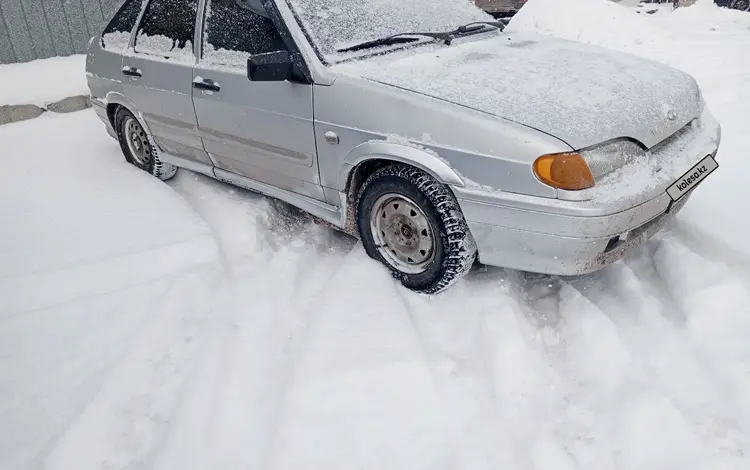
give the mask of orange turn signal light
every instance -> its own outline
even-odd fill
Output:
[[[533,166],[536,176],[543,182],[556,188],[568,190],[580,190],[590,188],[594,186],[594,179],[588,166],[582,157],[576,153],[561,153],[557,154],[542,155],[535,161]]]

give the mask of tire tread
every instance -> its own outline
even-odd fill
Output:
[[[469,272],[477,256],[477,248],[476,243],[469,229],[455,196],[447,187],[422,170],[403,164],[393,164],[379,169],[367,178],[360,189],[357,200],[357,220],[360,220],[360,202],[368,189],[377,181],[386,177],[391,177],[403,180],[412,185],[430,202],[435,209],[435,215],[442,223],[444,227],[444,241],[445,258],[439,276],[431,286],[417,291],[427,294],[436,294],[448,288]],[[398,272],[394,272],[395,277],[403,277]]]
[[[151,153],[152,157],[150,163],[146,166],[137,164],[130,154],[130,151],[122,135],[122,123],[125,118],[128,117],[138,120],[133,113],[126,108],[120,107],[115,113],[114,125],[122,151],[127,161],[140,169],[147,172],[163,181],[169,180],[177,173],[177,166],[162,162],[158,155],[158,149],[150,134],[146,132],[151,148]],[[143,123],[140,123],[144,129]]]

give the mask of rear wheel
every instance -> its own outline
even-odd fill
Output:
[[[122,151],[127,161],[137,167],[163,180],[167,180],[174,176],[178,168],[173,165],[164,163],[159,159],[156,148],[146,130],[138,120],[128,109],[120,107],[115,116],[115,126]]]
[[[476,258],[476,245],[453,194],[444,186],[423,171],[404,165],[398,164],[382,168],[369,177],[360,190],[357,206],[357,223],[363,246],[370,257],[384,263],[396,278],[407,288],[429,294],[440,292],[450,286],[468,272]]]

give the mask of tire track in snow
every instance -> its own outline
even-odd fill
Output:
[[[259,468],[279,470],[301,467],[343,469],[350,459],[333,459],[339,452],[346,452],[362,469],[393,465],[401,467],[424,467],[426,461],[442,461],[446,442],[442,440],[443,414],[435,403],[433,393],[435,387],[413,334],[413,329],[396,290],[403,288],[392,279],[385,268],[368,258],[361,247],[357,247],[349,253],[341,267],[307,310],[311,318],[306,329],[302,331],[290,355],[283,394],[278,403],[273,442]],[[325,419],[326,427],[308,427],[318,419]]]
[[[154,308],[155,316],[132,344],[129,352],[114,369],[101,391],[66,432],[47,458],[44,468],[55,469],[76,468],[80,470],[106,468],[127,468],[140,465],[148,466],[158,452],[158,448],[170,431],[170,422],[184,392],[184,385],[211,331],[212,316],[216,313],[217,280],[221,275],[214,270],[203,269],[177,277],[160,302]]]
[[[739,458],[739,449],[746,445],[741,434],[741,423],[734,422],[730,412],[736,404],[723,407],[700,406],[700,398],[720,394],[721,386],[706,388],[700,381],[719,379],[699,357],[690,353],[691,343],[679,335],[685,316],[678,294],[672,292],[674,274],[665,270],[663,263],[678,263],[680,256],[663,250],[660,239],[656,239],[622,262],[591,275],[570,279],[491,269],[501,280],[505,279],[533,333],[524,335],[521,329],[507,337],[497,327],[490,337],[508,344],[520,341],[519,337],[536,337],[543,360],[541,364],[528,363],[526,369],[551,370],[548,382],[556,388],[549,391],[560,399],[532,398],[533,408],[547,407],[549,414],[528,414],[523,419],[540,423],[545,432],[532,431],[523,441],[527,443],[536,441],[541,449],[554,450],[573,467],[587,460],[600,466],[631,464],[640,460],[658,462],[662,451],[655,442],[633,444],[632,435],[611,433],[621,426],[641,427],[641,432],[648,432],[644,420],[661,419],[665,421],[665,443],[679,454],[686,441],[695,444],[695,451],[681,452],[699,461],[717,450]],[[495,381],[524,380],[495,370]],[[612,401],[619,401],[630,414],[611,412]],[[532,445],[529,450],[532,460],[539,458],[539,449]],[[516,407],[524,408],[524,398],[512,399]],[[595,441],[584,444],[582,436],[598,436]],[[624,458],[619,464],[611,458],[619,454]],[[488,361],[493,362],[493,352],[487,350]],[[562,429],[548,423],[566,423]],[[516,357],[527,357],[519,348]],[[701,447],[698,437],[708,444]],[[540,383],[531,389],[543,388]]]
[[[185,429],[174,436],[159,459],[157,468],[203,469],[208,468],[266,468],[262,463],[266,458],[277,420],[280,405],[295,358],[295,349],[314,315],[314,310],[297,308],[295,298],[302,290],[305,297],[315,299],[315,292],[326,285],[326,278],[333,276],[344,259],[335,254],[319,263],[316,270],[318,277],[304,287],[285,281],[296,276],[295,270],[309,269],[296,252],[281,247],[266,268],[276,267],[253,276],[239,276],[235,277],[232,323],[216,341],[210,354],[205,357],[187,400],[179,429]]]
[[[0,314],[0,318],[27,315],[55,307],[60,307],[82,301],[88,298],[106,296],[119,292],[125,287],[136,287],[166,279],[185,271],[189,271],[198,267],[212,264],[217,257],[211,238],[207,235],[194,238],[185,242],[177,242],[146,250],[68,268],[31,275],[17,276],[7,281],[0,280],[0,296],[4,313]],[[104,277],[97,275],[102,271],[113,273]],[[29,296],[29,292],[38,292],[36,296]]]
[[[224,268],[233,275],[243,261],[253,261],[258,252],[259,236],[261,232],[257,222],[268,210],[268,204],[265,197],[210,178],[206,176],[183,169],[168,183],[190,205],[200,218],[206,222],[216,242]]]
[[[401,293],[405,303],[410,305],[408,311],[444,406],[453,423],[450,429],[451,453],[449,468],[531,468],[536,452],[523,442],[529,431],[523,423],[529,421],[535,389],[548,390],[550,376],[530,318],[531,309],[524,309],[520,294],[511,288],[518,273],[495,268],[487,268],[474,272],[447,292],[431,299],[407,292]],[[548,443],[547,450],[560,454],[559,449],[551,449]],[[498,439],[506,445],[497,446]],[[545,422],[540,418],[537,423]]]
[[[711,260],[735,269],[750,282],[750,255],[733,248],[715,237],[711,236],[710,233],[690,223],[680,222],[676,222],[669,228],[681,242],[692,251],[702,257],[710,258]]]
[[[302,296],[296,307],[301,309],[296,328],[289,332],[283,342],[284,356],[279,364],[278,375],[272,390],[275,398],[270,405],[268,424],[266,429],[268,438],[264,450],[258,454],[258,468],[270,469],[275,458],[276,444],[282,419],[297,365],[304,352],[306,343],[318,315],[318,309],[322,307],[319,296],[329,287],[327,283],[336,276],[345,263],[346,255],[330,266],[324,276],[318,277],[318,281],[312,284],[307,294]],[[309,304],[305,307],[301,306],[302,299]],[[298,275],[306,270],[298,270]],[[299,277],[296,284],[300,284]]]
[[[549,393],[536,395],[528,406],[532,411],[526,416],[529,421],[539,423],[542,432],[531,429],[525,441],[537,444],[530,449],[534,460],[544,459],[544,453],[551,449],[564,460],[568,468],[610,468],[620,465],[611,458],[621,452],[616,443],[622,440],[622,436],[613,436],[608,424],[620,418],[610,413],[612,401],[622,400],[632,388],[629,352],[623,342],[617,321],[591,300],[590,293],[598,291],[607,283],[601,271],[592,275],[574,279],[531,275],[520,273],[514,286],[525,303],[537,332],[537,337],[542,350],[542,365]],[[537,413],[532,410],[541,407],[545,412]]]
[[[475,470],[497,468],[501,466],[517,467],[517,457],[498,454],[494,440],[488,440],[487,436],[512,440],[502,423],[502,417],[497,402],[497,391],[485,351],[482,308],[465,299],[472,298],[471,287],[465,279],[452,286],[451,290],[432,297],[412,292],[398,286],[396,292],[404,307],[404,312],[425,367],[429,372],[432,385],[440,398],[443,411],[452,423],[446,433],[446,440],[451,442],[450,451],[442,463],[445,468]]]
[[[676,302],[684,313],[685,322],[676,330],[686,350],[694,357],[696,372],[692,382],[701,382],[699,386],[690,383],[673,393],[683,396],[692,413],[694,422],[704,438],[726,455],[738,455],[750,442],[739,430],[750,428],[750,421],[747,417],[750,406],[745,397],[750,393],[750,382],[747,378],[746,360],[750,355],[750,345],[746,339],[750,334],[750,291],[748,279],[732,264],[723,263],[719,260],[711,260],[696,252],[679,236],[665,237],[660,250],[655,254],[656,266],[665,282],[665,288],[673,291]],[[702,395],[693,396],[682,391],[694,387]],[[712,401],[711,397],[722,397]]]
[[[506,348],[501,357],[504,368],[495,370],[495,381],[521,382],[510,387],[514,394],[510,395],[511,411],[515,427],[523,430],[521,442],[525,448],[530,468],[545,468],[553,462],[555,467],[570,469],[588,465],[584,457],[589,458],[591,443],[586,441],[590,433],[586,409],[577,405],[577,394],[582,382],[588,379],[590,366],[581,368],[576,359],[584,355],[580,349],[570,348],[580,341],[592,349],[592,354],[603,347],[601,342],[592,341],[591,335],[576,335],[580,325],[590,319],[604,327],[608,326],[597,311],[586,306],[570,308],[571,295],[576,292],[569,284],[569,278],[508,270],[508,289],[518,308],[515,332],[500,339],[517,345],[513,348]],[[515,356],[520,356],[521,360],[514,364]],[[573,416],[564,418],[569,413]]]
[[[308,217],[295,217],[297,211],[279,201],[268,199],[198,175],[188,173],[175,183],[175,188],[210,226],[222,254],[222,264],[229,275],[223,284],[231,294],[229,324],[219,328],[224,332],[215,338],[190,386],[179,419],[187,426],[179,426],[161,453],[154,460],[159,468],[235,468],[242,465],[255,468],[269,456],[263,451],[277,424],[280,404],[294,365],[298,340],[303,337],[315,312],[304,304],[313,303],[342,264],[353,243],[345,237],[336,235],[329,229],[313,225]],[[213,435],[197,431],[180,433],[178,429],[211,430]],[[194,410],[211,410],[209,415]],[[202,449],[195,454],[191,449]]]
[[[734,407],[715,404],[707,405],[712,396],[721,395],[720,376],[716,372],[716,366],[696,350],[690,337],[689,327],[691,311],[685,307],[675,275],[674,268],[683,261],[684,256],[666,248],[672,246],[686,248],[668,232],[661,235],[620,263],[573,283],[574,287],[612,322],[622,354],[618,374],[611,374],[612,387],[635,391],[622,404],[625,409],[630,409],[633,415],[622,418],[615,415],[610,419],[623,419],[635,426],[645,426],[639,420],[661,415],[669,429],[671,439],[682,439],[684,443],[670,442],[676,450],[689,442],[693,443],[689,455],[699,462],[718,449],[741,448],[737,441],[736,424],[732,416]],[[614,450],[632,456],[642,452],[643,458],[656,459],[661,451],[652,444],[645,445],[638,451],[628,447],[627,436],[612,436],[623,443],[624,448]],[[706,260],[693,266],[702,266],[701,278],[720,283],[722,279]],[[600,407],[606,410],[606,402]]]
[[[204,358],[202,368],[189,392],[187,402],[197,404],[194,408],[212,410],[208,416],[186,408],[180,421],[187,422],[190,429],[210,429],[219,436],[202,436],[212,442],[214,450],[185,458],[185,449],[202,448],[191,434],[172,436],[171,444],[165,448],[159,457],[158,463],[167,468],[175,468],[171,463],[177,463],[179,468],[206,468],[195,465],[201,462],[208,466],[249,463],[254,459],[244,453],[250,443],[241,443],[243,435],[251,442],[262,442],[262,436],[255,436],[243,422],[252,422],[252,428],[258,428],[259,412],[253,413],[251,402],[265,403],[264,396],[273,391],[253,388],[247,384],[254,382],[253,375],[262,377],[273,373],[274,359],[257,359],[260,355],[272,354],[273,344],[266,346],[261,337],[267,335],[280,341],[279,325],[275,315],[283,306],[262,306],[262,300],[271,298],[279,301],[294,294],[279,292],[273,282],[284,284],[286,274],[279,277],[265,275],[283,261],[277,250],[267,248],[260,238],[269,235],[261,218],[271,217],[269,204],[266,198],[202,176],[188,173],[176,186],[178,190],[210,226],[222,254],[223,266],[230,276],[226,284],[233,299],[229,307],[230,317],[223,334],[217,337],[211,353]],[[208,391],[201,381],[208,374],[215,381],[208,381]],[[245,305],[254,305],[255,315],[248,315]],[[243,408],[248,412],[246,417],[241,417]],[[224,429],[232,429],[229,436]],[[244,391],[248,396],[238,397]],[[205,397],[214,397],[206,403]]]
[[[0,319],[0,355],[3,371],[3,384],[0,402],[0,435],[5,436],[0,445],[0,468],[37,468],[55,446],[61,435],[85,410],[110,376],[113,369],[130,350],[130,343],[149,324],[150,309],[163,298],[164,293],[173,283],[173,279],[163,279],[149,285],[125,286],[118,292],[102,296],[95,296],[70,304],[58,306],[13,318]],[[19,426],[19,423],[39,423],[32,427]],[[33,462],[24,466],[21,462]]]

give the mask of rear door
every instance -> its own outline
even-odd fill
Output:
[[[134,48],[124,55],[122,72],[124,93],[132,101],[150,129],[158,146],[168,153],[210,166],[211,162],[203,148],[197,129],[197,122],[192,102],[192,88],[193,68],[195,64],[194,37],[199,0],[150,0],[143,13],[134,37]]]
[[[247,75],[247,60],[251,55],[286,50],[286,45],[259,0],[206,0],[200,58],[195,68],[193,96],[200,134],[205,148],[218,168],[299,194],[323,200],[323,193],[319,181],[313,119],[312,85],[288,82],[251,82]]]
[[[104,120],[108,119],[106,111],[103,107],[107,104],[104,100],[109,92],[123,93],[122,84],[124,78],[121,72],[122,68],[123,54],[128,48],[132,32],[135,27],[143,6],[144,0],[126,0],[104,29],[101,36],[90,43],[87,52],[86,66],[87,80],[92,98],[92,103],[95,107],[96,111]]]

